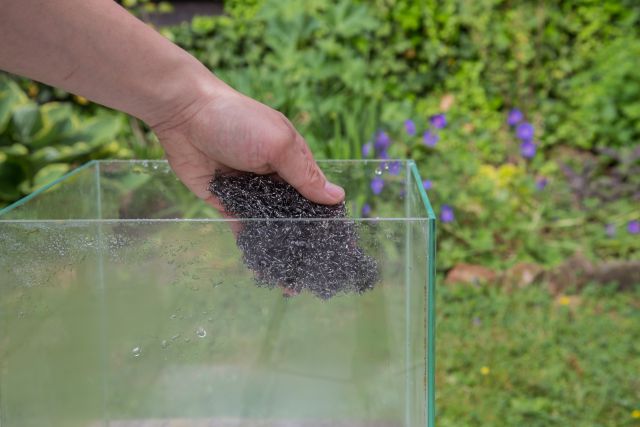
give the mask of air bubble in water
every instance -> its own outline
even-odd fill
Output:
[[[141,348],[138,346],[137,346],[132,349],[132,353],[134,357],[139,357],[141,354]]]
[[[207,333],[205,329],[202,327],[198,327],[196,330],[196,335],[200,338],[202,338],[206,337]]]

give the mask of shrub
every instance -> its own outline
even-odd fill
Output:
[[[73,166],[95,158],[130,158],[133,152],[117,141],[123,132],[125,120],[123,115],[102,109],[90,118],[81,117],[69,103],[50,102],[40,105],[29,98],[25,92],[13,81],[6,76],[0,75],[0,204],[11,202],[66,173]]]

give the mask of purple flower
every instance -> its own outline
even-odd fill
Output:
[[[629,234],[639,234],[640,232],[640,221],[636,220],[631,220],[633,221],[629,221],[627,226],[627,230]]]
[[[429,121],[430,121],[431,125],[437,129],[441,129],[445,127],[447,123],[446,118],[444,114],[438,114],[430,117]]]
[[[423,137],[423,144],[429,147],[434,147],[438,141],[439,140],[439,136],[435,133],[428,130],[424,132]]]
[[[508,114],[507,121],[508,125],[513,126],[514,126],[523,120],[524,117],[522,111],[516,108],[510,110]]]
[[[415,123],[411,120],[409,119],[404,122],[404,124],[406,132],[409,136],[414,136],[416,133],[416,128]]]
[[[368,142],[362,146],[362,157],[365,158],[369,157],[371,153],[373,148],[373,144],[372,142]]]
[[[543,177],[536,179],[536,189],[539,191],[543,190],[546,186],[547,186],[548,182],[547,178]]]
[[[615,236],[616,232],[616,228],[615,224],[614,224],[608,223],[610,224],[606,224],[605,229],[605,235],[611,238]]]
[[[522,156],[526,159],[530,159],[534,157],[536,153],[536,147],[535,143],[528,141],[526,141],[521,144],[520,148],[520,152]]]
[[[401,170],[401,166],[402,166],[400,161],[393,161],[388,164],[388,170],[391,175],[397,175],[399,174]]]
[[[362,215],[363,217],[367,217],[370,215],[371,211],[371,206],[367,203],[365,203],[362,207]]]
[[[431,189],[432,187],[432,181],[427,179],[425,180],[423,180],[422,184],[424,189],[427,190]]]
[[[390,159],[386,149],[383,149],[385,150],[381,150],[377,155],[377,158],[384,160]]]
[[[385,132],[383,131],[379,131],[376,136],[374,146],[377,152],[387,151],[385,150],[390,146],[391,142],[389,135]]]
[[[380,194],[384,186],[384,180],[380,177],[375,177],[371,182],[370,186],[374,194],[376,195]]]
[[[447,223],[454,221],[455,217],[453,208],[451,206],[447,205],[442,205],[440,214],[440,218],[442,222]]]
[[[527,142],[532,140],[534,135],[534,129],[533,125],[527,122],[524,122],[517,125],[516,130],[516,136],[521,140]]]

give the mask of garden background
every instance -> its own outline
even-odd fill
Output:
[[[640,4],[635,0],[560,0],[554,1],[494,0],[226,0],[223,15],[198,16],[182,24],[157,27],[163,35],[185,48],[233,87],[285,113],[305,137],[317,158],[413,158],[417,163],[439,217],[438,256],[437,420],[439,426],[640,426]],[[144,123],[59,90],[14,76],[0,75],[0,206],[8,204],[92,158],[160,158],[163,152]],[[123,4],[150,24],[173,7],[169,3],[129,0]],[[375,181],[359,208],[365,216],[376,210],[376,196],[385,190],[384,181]]]

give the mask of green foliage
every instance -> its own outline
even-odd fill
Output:
[[[169,13],[174,10],[171,3],[167,1],[141,0],[122,0],[122,5],[135,15],[148,22],[149,13]]]
[[[560,88],[563,98],[567,100],[567,105],[562,106],[556,105],[549,109],[551,114],[555,114],[559,119],[557,132],[549,142],[574,140],[576,146],[585,148],[611,146],[627,146],[638,142],[640,138],[640,68],[640,38],[624,37],[610,43],[606,48],[592,53],[591,67],[571,77]]]
[[[288,115],[320,156],[335,158],[357,158],[361,144],[376,130],[384,96],[384,83],[380,67],[372,65],[373,47],[367,40],[373,38],[378,22],[366,6],[343,1],[335,5],[322,1],[294,0],[285,4],[277,1],[268,2],[249,18],[239,17],[196,17],[192,22],[164,32],[173,40],[192,52],[223,79],[239,90],[263,101]]]
[[[634,426],[632,411],[638,408],[640,389],[636,372],[640,371],[640,312],[635,308],[640,300],[639,292],[622,293],[610,292],[600,287],[590,287],[580,295],[553,299],[543,287],[532,287],[510,294],[496,287],[439,287],[437,303],[437,424],[444,427],[491,426]]]
[[[620,156],[631,158],[640,137],[640,9],[630,0],[544,2],[480,0],[308,0],[233,0],[225,3],[227,15],[195,17],[191,22],[160,30],[166,36],[188,50],[231,85],[288,115],[320,158],[361,158],[362,147],[382,128],[393,137],[388,156],[415,159],[423,176],[434,182],[429,194],[438,209],[443,203],[454,206],[456,221],[440,224],[440,267],[445,270],[462,261],[503,268],[523,259],[553,266],[578,249],[594,258],[632,258],[640,253],[637,237],[624,232],[627,222],[637,219],[638,191],[610,191],[611,198],[583,197],[564,169],[603,148],[617,149],[617,157],[597,155],[595,172],[579,176],[616,188],[636,186],[638,159],[621,168]],[[27,138],[41,124],[40,109],[58,117],[76,111],[99,115],[102,109],[58,90],[23,82],[24,90],[43,107],[31,103],[11,110],[10,121],[0,105],[0,138],[6,138],[2,123],[19,124],[13,139]],[[518,106],[535,127],[539,153],[529,162],[521,158],[513,131],[505,122],[507,109]],[[123,134],[138,157],[155,158],[162,154],[155,140],[137,120],[131,119]],[[425,147],[421,138],[431,115],[445,112],[448,123],[435,147]],[[17,166],[12,161],[4,167],[5,185],[9,189]],[[11,143],[2,153],[17,158],[27,145]],[[402,127],[405,119],[414,119],[419,132],[409,137]],[[46,146],[52,139],[42,134],[30,146]],[[375,207],[377,199],[370,193],[358,197]],[[549,180],[548,188],[536,191],[535,180]],[[615,237],[605,235],[606,224],[618,227]],[[65,158],[47,158],[50,163],[62,164]]]
[[[618,147],[625,149],[640,141],[638,60],[640,9],[623,0],[542,3],[456,0],[294,1],[266,0],[234,3],[229,16],[196,18],[191,22],[165,31],[177,42],[189,50],[231,85],[289,115],[320,158],[360,158],[362,145],[373,138],[377,129],[385,129],[393,138],[388,156],[413,158],[434,186],[429,192],[436,205],[453,205],[457,218],[452,224],[441,223],[439,268],[447,269],[459,262],[474,262],[504,268],[521,259],[553,266],[577,250],[595,258],[635,257],[640,251],[634,237],[624,232],[627,222],[637,218],[637,195],[630,193],[613,199],[580,204],[560,166],[576,157],[576,152],[563,152],[555,147],[583,149]],[[506,111],[514,106],[524,110],[528,120],[534,124],[540,153],[531,161],[522,160],[514,133],[506,124]],[[435,148],[425,148],[420,135],[428,128],[427,117],[445,111],[449,123]],[[407,137],[402,122],[413,118],[418,128],[417,136]],[[611,172],[611,162],[603,157],[600,168],[604,177]],[[605,235],[605,224],[613,224],[621,231],[612,237]],[[629,171],[613,186],[636,182]],[[550,185],[542,191],[535,188],[536,179],[547,179]],[[367,202],[375,206],[378,200],[369,193]]]
[[[115,157],[120,158],[127,158],[132,155],[131,151],[116,141],[123,133],[124,115],[105,111],[88,118],[82,117],[67,103],[50,102],[40,105],[30,99],[24,91],[13,81],[5,76],[0,76],[0,178],[0,204],[8,203],[63,175],[73,166],[95,158]]]

